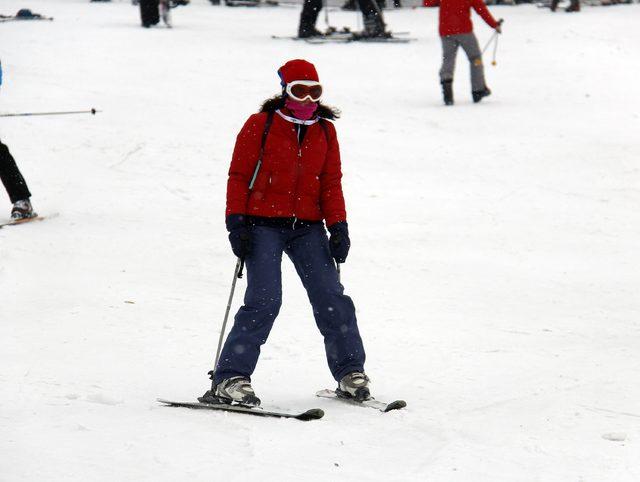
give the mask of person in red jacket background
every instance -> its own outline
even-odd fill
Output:
[[[357,324],[354,303],[343,292],[335,262],[345,263],[350,244],[342,186],[341,160],[335,127],[331,121],[337,119],[338,111],[321,104],[322,88],[314,64],[297,58],[286,63],[278,70],[283,93],[264,102],[259,113],[251,115],[238,134],[231,162],[227,187],[226,224],[233,253],[246,262],[248,283],[243,306],[239,309],[212,376],[213,386],[199,401],[207,403],[237,403],[248,405],[260,405],[251,385],[251,376],[257,363],[261,345],[265,343],[282,303],[281,266],[283,252],[291,259],[307,292],[318,328],[323,335],[328,365],[342,395],[363,400],[369,398],[368,379],[364,372],[365,353]],[[323,221],[331,235],[328,240]]]
[[[429,7],[440,6],[439,17],[439,33],[441,37],[443,52],[443,60],[440,72],[440,80],[442,87],[445,105],[453,105],[454,101],[452,88],[457,50],[459,46],[464,50],[470,63],[473,102],[480,102],[482,98],[491,94],[490,90],[486,85],[482,60],[482,54],[476,37],[474,33],[471,18],[471,7],[475,10],[490,27],[501,33],[501,21],[496,21],[491,14],[482,0],[424,0],[423,5]]]

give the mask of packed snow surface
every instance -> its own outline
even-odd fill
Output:
[[[4,71],[0,108],[4,113],[100,108],[98,115],[0,119],[0,138],[8,144],[31,188],[34,206],[42,215],[60,214],[44,221],[0,230],[0,480],[5,481],[538,481],[640,481],[640,107],[640,5],[592,8],[571,15],[530,6],[490,8],[505,21],[494,68],[486,53],[487,79],[494,94],[477,105],[471,103],[467,59],[459,53],[454,107],[442,106],[438,81],[440,49],[435,8],[386,12],[391,29],[411,32],[411,44],[313,45],[270,37],[295,34],[300,8],[224,8],[199,0],[173,11],[175,28],[141,29],[137,9],[128,2],[92,3],[85,0],[1,0],[0,13],[9,14],[25,7],[56,18],[53,22],[0,23],[0,57]],[[374,395],[383,400],[406,399],[408,408],[387,414],[314,397],[317,389],[334,387],[306,296],[288,259],[284,264],[284,305],[252,380],[266,407],[295,411],[318,407],[327,411],[323,420],[308,423],[161,407],[156,397],[192,401],[206,390],[234,268],[224,226],[226,174],[237,131],[263,100],[279,91],[276,69],[288,59],[303,57],[316,63],[329,103],[343,110],[338,123],[353,251],[342,271],[343,284],[356,305]],[[331,10],[331,24],[358,26],[358,14]],[[474,15],[476,31],[483,47],[492,32]],[[240,305],[245,283],[242,279],[232,311]],[[11,208],[3,193],[2,220]]]

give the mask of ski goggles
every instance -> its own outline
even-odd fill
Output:
[[[322,85],[318,81],[298,80],[297,81],[293,81],[287,84],[285,91],[292,99],[302,102],[308,99],[314,102],[320,101],[323,91]]]

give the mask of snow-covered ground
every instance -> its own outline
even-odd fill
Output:
[[[0,103],[2,112],[101,109],[99,115],[0,119],[0,137],[10,147],[30,185],[36,209],[51,220],[0,230],[0,481],[223,481],[636,481],[640,479],[640,94],[640,5],[585,9],[574,16],[528,6],[491,8],[506,21],[495,68],[487,64],[487,78],[494,95],[479,105],[471,104],[466,59],[459,54],[455,107],[442,107],[437,77],[440,55],[436,9],[389,11],[386,20],[395,31],[410,31],[417,41],[407,45],[315,45],[269,38],[296,33],[299,8],[236,9],[210,6],[205,0],[174,10],[175,29],[140,29],[137,9],[127,2],[93,3],[83,0],[1,0],[0,13],[10,14],[24,7],[55,17],[55,22],[0,23],[0,56],[5,74]],[[342,280],[356,304],[375,395],[382,399],[406,398],[407,409],[386,414],[313,397],[317,389],[333,386],[306,296],[289,262],[285,262],[285,304],[253,378],[264,405],[289,410],[319,407],[327,411],[323,420],[309,423],[160,407],[156,397],[191,400],[206,390],[234,266],[223,223],[226,173],[236,133],[262,100],[278,92],[277,67],[298,56],[315,62],[326,87],[326,101],[343,109],[338,124],[353,247]],[[331,11],[332,24],[357,26],[357,14]],[[475,16],[476,31],[483,46],[492,32]],[[8,217],[10,206],[3,193],[2,217]],[[233,310],[240,304],[243,280]]]

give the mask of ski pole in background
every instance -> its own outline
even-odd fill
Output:
[[[493,54],[493,58],[491,63],[493,66],[497,66],[496,57],[499,33],[501,35],[501,27],[504,21],[502,18],[498,20],[498,28],[494,32],[487,42],[485,46],[482,51],[483,56],[485,52],[493,41],[494,45]]]
[[[494,32],[491,36],[482,50],[482,55],[484,55],[485,51],[486,51],[493,41],[497,39],[498,33],[499,32],[495,31]]]
[[[38,112],[20,113],[0,114],[0,117],[15,117],[38,116],[65,115],[76,114],[90,114],[94,115],[102,111],[93,108],[89,110],[77,111],[68,111],[46,112]]]
[[[497,64],[496,59],[497,50],[498,46],[499,34],[501,34],[501,27],[504,21],[502,18],[498,20],[498,28],[496,31],[495,41],[494,43],[493,56],[491,64],[494,66],[498,65]]]
[[[242,278],[242,273],[244,265],[244,259],[238,257],[235,269],[230,293],[225,313],[216,354],[213,370],[208,372],[212,381],[214,380],[214,376],[217,366],[222,347],[225,332],[234,293],[237,279]]]
[[[498,37],[497,35],[494,44],[493,55],[491,64],[494,66],[496,66],[497,65],[496,58],[498,43]]]

